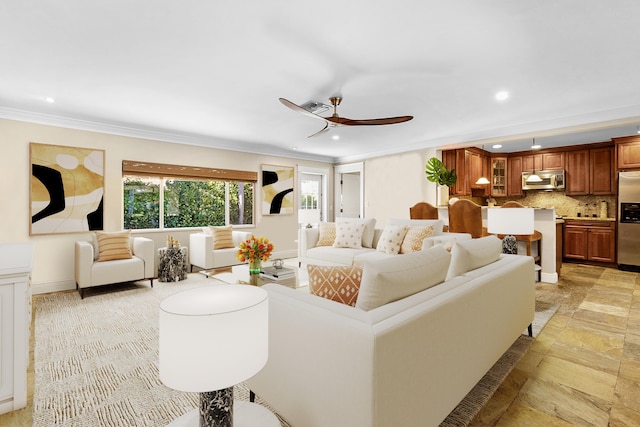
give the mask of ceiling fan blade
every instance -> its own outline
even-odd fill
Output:
[[[329,129],[329,123],[327,122],[324,128],[317,132],[313,134],[308,136],[308,138],[312,138],[313,137],[318,136],[328,131]]]
[[[306,110],[298,105],[284,98],[279,98],[280,102],[284,105],[293,110],[314,118],[319,119],[325,120],[325,118]]]
[[[384,125],[400,123],[406,122],[412,120],[414,116],[400,116],[396,117],[385,118],[371,119],[361,119],[363,120],[355,119],[347,119],[341,118],[341,124],[349,126],[368,125]],[[327,118],[327,120],[331,120],[331,118]]]

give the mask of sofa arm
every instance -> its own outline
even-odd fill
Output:
[[[82,288],[91,286],[91,269],[94,262],[94,247],[90,242],[84,241],[75,241],[75,280],[79,288]]]
[[[213,236],[208,234],[200,233],[190,234],[189,252],[190,264],[206,270],[207,269],[213,268]]]
[[[319,228],[302,228],[298,230],[298,254],[299,258],[306,258],[307,250],[315,247],[319,239]]]
[[[143,237],[133,237],[133,255],[142,259],[144,263],[144,278],[153,278],[155,275],[155,258],[154,243],[151,239]]]

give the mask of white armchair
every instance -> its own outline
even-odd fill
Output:
[[[151,239],[140,237],[129,238],[132,258],[97,262],[97,249],[92,241],[75,241],[75,273],[76,287],[79,291],[82,299],[84,296],[84,288],[108,284],[128,282],[149,279],[152,288],[155,271],[154,265],[155,261],[154,243]]]
[[[232,231],[233,248],[214,249],[214,237],[212,234],[196,233],[190,235],[189,255],[192,272],[194,266],[204,270],[209,270],[217,268],[230,267],[236,265],[243,264],[236,257],[238,248],[240,243],[250,238],[253,233],[238,231]]]

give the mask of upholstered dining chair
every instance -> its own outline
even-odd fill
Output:
[[[472,201],[465,199],[460,199],[449,205],[448,209],[449,225],[449,232],[463,233],[467,233],[471,234],[472,238],[479,238],[486,234],[483,228],[482,221],[482,207]]]
[[[417,202],[414,206],[410,207],[410,219],[438,219],[438,209],[434,206],[426,202]]]

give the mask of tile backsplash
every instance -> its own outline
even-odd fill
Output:
[[[516,201],[526,206],[548,208],[554,207],[557,215],[575,217],[580,208],[582,216],[586,216],[584,210],[587,204],[592,211],[594,202],[596,205],[596,213],[599,217],[600,207],[600,202],[604,200],[607,204],[608,218],[615,218],[617,207],[615,195],[601,196],[590,195],[586,196],[567,196],[564,191],[527,191],[525,197],[495,197],[497,207],[511,200]],[[488,198],[472,197],[460,197],[463,198],[469,198],[478,204],[486,206]]]

